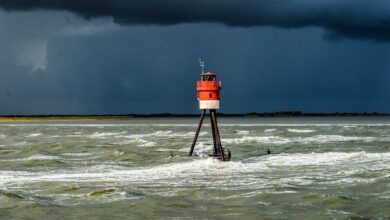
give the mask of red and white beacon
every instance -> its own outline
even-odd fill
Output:
[[[217,80],[216,74],[209,71],[206,74],[204,71],[204,62],[201,61],[202,71],[200,81],[197,82],[197,88],[199,104],[199,107],[201,110],[206,109],[219,109],[219,105],[220,97],[219,91],[221,90],[221,81]]]
[[[202,71],[200,81],[197,81],[197,94],[199,103],[199,107],[201,110],[201,115],[194,139],[188,156],[192,156],[196,143],[199,133],[201,127],[207,110],[209,110],[210,114],[210,119],[212,131],[213,141],[213,145],[214,147],[212,156],[219,159],[223,161],[229,161],[231,157],[230,149],[227,149],[227,153],[225,153],[225,150],[222,146],[219,130],[217,122],[217,118],[216,109],[219,109],[219,105],[220,97],[219,91],[221,90],[221,82],[217,79],[216,74],[209,71],[206,74],[204,71],[204,62],[200,60],[200,66],[202,67]]]

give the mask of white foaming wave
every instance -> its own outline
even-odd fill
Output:
[[[26,136],[27,137],[36,137],[42,135],[41,133],[33,133]]]
[[[65,193],[57,194],[45,195],[45,197],[51,198],[55,203],[64,206],[77,206],[83,204],[83,205],[88,204],[94,204],[109,203],[118,201],[138,199],[144,196],[137,196],[129,194],[125,191],[119,188],[116,188],[112,186],[106,186],[105,189],[110,190],[114,190],[98,195],[93,195],[93,191],[86,193]]]
[[[87,137],[92,138],[105,138],[111,136],[124,134],[124,132],[96,132],[90,135],[87,135]],[[77,135],[70,135],[73,136],[85,136],[83,135],[75,134]]]
[[[118,135],[115,137],[120,138],[125,138],[132,139],[137,138],[154,137],[161,137],[168,136],[172,134],[172,131],[156,131],[152,133],[137,134],[123,135]]]
[[[359,152],[337,152],[315,153],[311,153],[307,154],[301,153],[291,154],[287,154],[271,155],[264,160],[262,159],[260,160],[269,166],[295,166],[318,165],[327,165],[332,166],[336,164],[344,163],[347,165],[351,163],[357,163],[376,162],[380,163],[385,162],[390,162],[390,153],[367,153],[364,151]]]
[[[155,142],[150,142],[146,141],[145,143],[137,145],[137,146],[142,147],[152,147],[157,145],[157,143]]]
[[[64,156],[68,156],[72,157],[73,156],[80,157],[93,155],[93,153],[65,153],[61,154]]]
[[[28,144],[28,142],[24,141],[20,142],[16,142],[10,145],[16,147],[22,146],[26,146],[24,145]]]
[[[147,167],[134,167],[102,165],[80,168],[72,170],[57,170],[42,172],[10,171],[0,171],[0,186],[5,187],[14,187],[33,182],[57,181],[70,182],[88,182],[94,184],[110,184],[114,182],[120,185],[132,183],[137,184],[158,184],[156,185],[166,184],[171,187],[180,186],[214,186],[229,189],[235,188],[246,189],[270,189],[275,186],[282,187],[287,187],[293,185],[303,185],[316,184],[316,179],[320,178],[323,179],[334,180],[334,171],[321,168],[325,166],[340,170],[354,169],[357,165],[368,172],[373,169],[383,170],[383,163],[390,169],[390,153],[342,152],[328,152],[326,153],[290,154],[270,155],[252,158],[251,162],[238,162],[234,161],[224,162],[210,158],[173,163]],[[278,176],[274,176],[273,172],[278,173],[278,170],[285,171],[298,166],[316,166],[322,170],[312,168],[308,169],[300,169],[283,177]],[[260,178],[255,175],[257,173],[269,173],[270,178],[262,177]],[[355,178],[349,176],[339,175],[338,178]],[[337,181],[323,184],[339,184]],[[228,179],[224,178],[228,175]]]
[[[2,134],[0,134],[0,138],[6,138],[6,135]]]
[[[139,138],[134,138],[136,139],[129,140],[128,139],[127,144],[134,143],[138,146],[141,147],[150,147],[155,146],[158,144],[155,142],[149,141]]]
[[[118,142],[114,142],[113,144],[120,145],[127,145],[129,144],[134,145],[138,145],[136,146],[150,142],[144,139],[140,138],[137,137],[137,138],[128,139],[119,141]]]
[[[164,136],[168,136],[172,134],[174,132],[170,131],[157,131],[155,132],[150,134],[146,134],[148,135],[160,137]]]
[[[332,135],[318,135],[311,137],[301,138],[301,141],[305,143],[321,143],[336,142],[355,141],[363,141],[368,142],[373,141],[377,138],[371,137],[364,137],[352,136]],[[299,137],[298,140],[295,140],[299,142]]]
[[[207,152],[207,156],[213,149],[213,143],[209,142],[199,142],[195,145],[194,150],[195,148],[195,153],[201,153],[202,157],[204,153]],[[187,147],[176,150],[179,152],[188,152],[190,147]]]
[[[149,147],[154,146],[158,143],[152,141],[148,141],[144,139],[140,138],[136,137],[138,138],[128,139],[130,140],[123,140],[115,143],[113,144],[122,145],[127,145],[129,144],[138,146],[143,147]]]
[[[251,131],[243,130],[235,130],[234,133],[239,134],[249,134],[250,132]]]
[[[118,138],[126,138],[131,139],[136,138],[155,137],[193,137],[195,134],[195,132],[182,132],[164,131],[158,131],[151,133],[139,134],[121,135],[115,136]],[[199,136],[203,136],[208,134],[208,132],[204,131],[199,133]]]
[[[298,133],[311,133],[316,131],[317,130],[305,129],[288,129],[289,132]]]
[[[26,184],[33,182],[45,181],[64,182],[91,182],[95,184],[99,182],[120,182],[127,185],[129,182],[140,183],[147,182],[152,184],[156,181],[167,181],[174,185],[181,185],[194,178],[195,179],[193,184],[199,184],[196,179],[199,177],[211,175],[218,175],[222,176],[227,175],[233,175],[242,170],[250,171],[240,162],[222,162],[218,160],[210,158],[186,162],[174,163],[150,167],[136,168],[131,168],[126,167],[102,165],[79,169],[73,171],[65,170],[60,170],[45,172],[8,171],[0,171],[0,182],[2,186]],[[250,172],[258,171],[265,168],[259,166],[255,169],[251,166]],[[199,180],[201,184],[207,184],[209,180]],[[174,183],[171,179],[175,179]],[[177,177],[179,179],[176,183]]]
[[[277,129],[265,129],[264,132],[272,132],[277,131]]]
[[[233,144],[252,143],[258,143],[277,144],[286,144],[291,142],[286,138],[284,138],[277,136],[244,136],[240,138],[228,139],[222,139],[223,144],[224,143]]]
[[[254,143],[262,143],[280,145],[292,143],[301,143],[305,144],[316,143],[321,143],[321,144],[325,143],[338,142],[359,141],[363,141],[368,142],[376,140],[381,140],[373,137],[359,137],[353,136],[331,135],[316,135],[311,137],[291,137],[269,136],[244,136],[240,138],[228,139],[222,139],[222,143],[223,142],[230,144]]]
[[[341,127],[348,128],[355,128],[359,126],[355,125],[344,125]]]
[[[28,157],[22,158],[12,159],[0,160],[3,161],[23,161],[40,160],[52,160],[61,159],[61,157],[57,156],[53,156],[40,154],[36,154]]]
[[[195,132],[178,132],[171,134],[170,137],[193,137],[195,134]],[[200,132],[199,131],[199,136],[204,136],[208,134],[208,132],[204,131]]]
[[[156,149],[156,151],[165,152],[176,152],[177,150],[178,149],[166,148],[160,148]]]
[[[60,159],[60,157],[58,156],[45,155],[39,154],[35,154],[37,155],[33,155],[24,159],[29,160],[51,160]]]

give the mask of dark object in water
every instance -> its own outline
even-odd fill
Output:
[[[229,161],[231,157],[231,153],[229,149],[227,149],[227,155],[225,152],[220,139],[220,136],[217,122],[216,111],[215,109],[210,109],[210,114],[211,124],[213,139],[214,150],[212,155],[209,155],[223,161]],[[201,127],[203,122],[204,117],[206,113],[206,109],[203,109],[201,115],[200,119],[192,145],[188,156],[192,156],[194,149],[199,133]]]
[[[271,152],[268,148],[267,150],[267,154],[271,154]]]

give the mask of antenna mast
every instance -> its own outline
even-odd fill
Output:
[[[200,59],[202,58],[199,58],[199,63],[202,69],[202,74],[204,74],[204,72],[205,62]]]

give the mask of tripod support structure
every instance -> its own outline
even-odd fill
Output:
[[[231,157],[231,153],[229,149],[227,149],[227,155],[225,152],[221,142],[218,126],[217,119],[216,110],[214,109],[210,109],[210,118],[212,131],[213,141],[213,147],[214,145],[213,154],[209,156],[211,156],[221,160],[224,161],[229,161]],[[193,141],[189,154],[189,156],[192,156],[201,127],[206,113],[206,109],[202,109],[201,115],[195,135]]]

